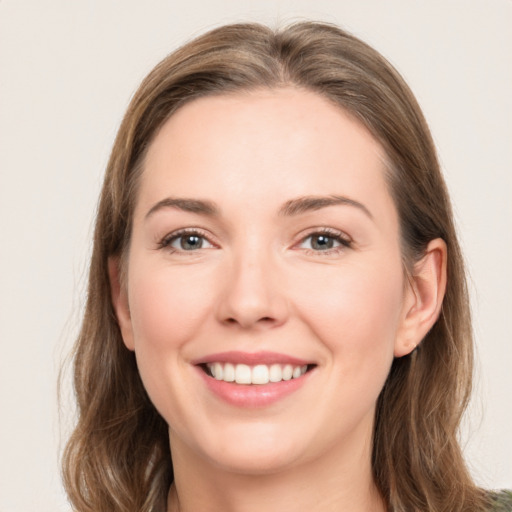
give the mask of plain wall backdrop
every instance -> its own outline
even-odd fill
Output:
[[[69,510],[61,488],[58,461],[62,443],[73,420],[70,375],[64,375],[62,411],[57,406],[57,379],[60,365],[76,334],[83,302],[93,216],[101,179],[115,133],[129,100],[142,78],[160,59],[188,39],[220,24],[236,21],[258,21],[276,25],[306,17],[337,23],[372,44],[398,68],[414,91],[429,121],[453,200],[461,239],[471,275],[471,288],[479,362],[474,401],[463,431],[467,456],[476,480],[485,487],[512,487],[512,61],[512,0],[388,0],[260,0],[116,1],[0,0],[0,478],[0,512],[52,512]]]

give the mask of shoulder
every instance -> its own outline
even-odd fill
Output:
[[[491,505],[488,512],[512,512],[512,490],[504,490],[502,491],[489,492],[489,496]]]

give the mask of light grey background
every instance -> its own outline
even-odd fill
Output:
[[[487,487],[512,487],[512,93],[512,0],[391,0],[275,0],[112,1],[0,0],[0,457],[0,512],[54,512],[68,509],[59,481],[58,459],[60,447],[72,421],[69,376],[64,380],[62,414],[57,410],[56,383],[60,365],[76,333],[82,303],[93,215],[102,174],[119,121],[140,80],[157,62],[178,45],[209,28],[230,21],[252,20],[278,24],[304,17],[336,22],[375,46],[399,69],[414,90],[430,123],[451,192],[472,279],[472,299],[479,356],[476,397],[464,431],[468,459],[477,481]]]

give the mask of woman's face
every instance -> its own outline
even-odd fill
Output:
[[[197,99],[183,107],[166,122],[149,148],[139,189],[128,261],[127,284],[116,306],[125,344],[135,352],[140,373],[150,398],[169,425],[173,460],[193,460],[235,471],[256,473],[274,471],[325,458],[345,456],[355,461],[370,449],[375,405],[395,355],[407,353],[402,329],[411,290],[404,284],[397,213],[385,181],[384,150],[361,124],[317,94],[287,88]]]

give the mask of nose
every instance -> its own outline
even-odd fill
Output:
[[[240,257],[233,261],[228,271],[223,278],[222,294],[219,298],[217,311],[218,319],[222,324],[237,326],[244,329],[262,329],[276,327],[285,323],[289,315],[288,303],[280,272],[276,264],[271,262],[271,258],[260,254],[247,257]]]

